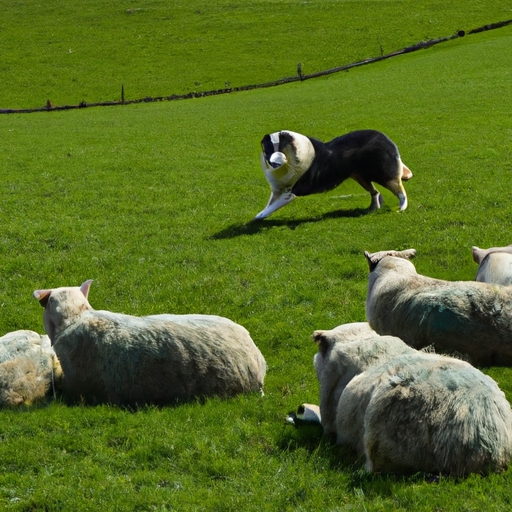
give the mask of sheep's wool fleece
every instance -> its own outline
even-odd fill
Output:
[[[66,390],[69,396],[95,403],[107,402],[115,404],[136,406],[147,403],[164,404],[189,400],[193,398],[216,395],[225,396],[262,389],[266,367],[265,360],[248,333],[243,327],[225,318],[203,315],[161,315],[138,317],[90,309],[81,313],[63,330],[56,332],[53,342],[64,372]]]
[[[464,476],[473,473],[486,474],[490,471],[504,471],[512,459],[512,414],[509,402],[493,380],[463,361],[434,354],[417,353],[402,355],[393,360],[367,370],[352,380],[345,390],[339,404],[337,420],[338,443],[347,442],[366,456],[366,470],[377,472],[415,472],[420,471]]]
[[[315,365],[320,385],[322,423],[326,432],[336,434],[338,443],[352,446],[366,461],[366,470],[373,472],[439,472],[456,476],[505,470],[512,459],[512,410],[504,394],[493,380],[464,361],[436,354],[417,351],[396,338],[372,333],[367,324],[348,324],[329,331],[317,331],[313,336],[319,344],[319,351],[315,356]]]
[[[433,344],[437,352],[458,353],[468,357],[471,363],[480,366],[512,366],[512,287],[508,287],[472,281],[458,281],[454,282],[435,279],[418,274],[413,264],[405,259],[393,257],[384,257],[370,274],[366,304],[366,315],[371,327],[379,334],[397,336],[409,345],[419,349]]]
[[[320,385],[320,398],[321,422],[325,432],[336,434],[336,419],[339,398],[347,385],[354,377],[370,367],[400,354],[414,350],[407,346],[399,339],[389,336],[385,337],[386,343],[383,343],[383,338],[373,331],[368,323],[362,322],[342,325],[327,331],[315,331],[313,338],[319,345],[319,351],[314,358],[314,365]]]
[[[28,404],[45,397],[52,384],[53,371],[59,366],[49,340],[48,336],[39,334],[28,330],[21,330],[12,332],[0,337],[0,407]]]

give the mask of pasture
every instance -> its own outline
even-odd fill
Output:
[[[20,328],[43,332],[42,309],[31,294],[35,289],[77,285],[93,278],[89,299],[92,307],[137,315],[164,313],[199,313],[226,316],[246,327],[268,362],[264,398],[256,394],[160,409],[150,407],[133,412],[111,407],[67,407],[58,401],[31,408],[0,411],[0,505],[4,510],[374,510],[498,511],[510,508],[511,473],[463,479],[366,475],[361,461],[314,430],[293,430],[283,419],[302,402],[318,403],[318,385],[313,367],[312,331],[363,320],[368,270],[363,251],[415,248],[418,273],[449,280],[474,280],[477,268],[471,257],[471,246],[488,247],[510,244],[512,147],[511,105],[512,31],[510,27],[468,36],[422,51],[324,78],[269,89],[184,101],[20,115],[0,115],[1,194],[0,207],[0,335]],[[297,62],[311,66],[310,72],[380,54],[379,43],[391,51],[416,42],[512,17],[504,2],[441,5],[434,2],[414,13],[407,2],[248,2],[247,7],[227,2],[203,9],[199,4],[177,2],[172,16],[188,43],[175,47],[180,73],[162,56],[159,72],[143,67],[168,51],[160,44],[152,44],[148,35],[160,26],[140,19],[146,13],[157,19],[165,10],[165,1],[145,5],[124,1],[121,14],[97,2],[83,7],[84,22],[73,29],[74,3],[62,11],[41,5],[9,3],[5,61],[9,85],[0,89],[0,108],[43,106],[48,97],[56,104],[114,99],[125,79],[116,79],[112,91],[102,85],[108,72],[129,76],[137,83],[130,94],[144,96],[188,92],[195,80],[205,89],[259,82],[294,74]],[[261,222],[248,222],[265,206],[270,190],[259,166],[259,141],[264,134],[285,128],[325,140],[361,127],[382,130],[398,145],[403,161],[415,175],[406,185],[409,209],[399,213],[396,198],[383,188],[384,208],[366,216],[370,196],[354,181],[326,194],[300,198]],[[118,41],[116,16],[139,16],[141,36],[148,37],[146,53],[131,51],[137,38],[130,36],[124,46],[132,60],[115,60],[116,48],[93,50],[84,27],[96,27]],[[347,50],[341,62],[326,49],[341,37],[332,23],[324,26],[343,4]],[[294,52],[299,44],[290,34],[299,32],[305,19],[314,19],[309,60]],[[74,39],[90,45],[81,65],[66,63],[68,42]],[[488,372],[512,400],[512,369],[488,367]],[[48,25],[61,43],[48,46],[47,61],[41,63],[40,42],[48,40]],[[381,16],[364,28],[360,16],[374,7]],[[197,43],[206,16],[215,37]],[[286,19],[286,31],[266,22],[270,7],[273,18]],[[31,27],[26,47],[15,28],[22,23]],[[232,67],[222,60],[228,46],[237,65]],[[244,50],[262,65],[248,65]],[[255,32],[238,27],[254,20]],[[272,50],[276,62],[262,58]],[[55,62],[51,76],[43,70]]]
[[[249,1],[217,0],[208,4],[197,0],[124,0],[117,2],[68,0],[54,5],[35,0],[9,1],[3,2],[0,23],[0,62],[3,79],[0,91],[0,108],[28,108],[43,107],[49,99],[54,105],[120,100],[123,85],[126,99],[156,97],[234,87],[271,81],[296,74],[297,64],[301,62],[303,73],[312,73],[389,53],[422,41],[441,37],[511,18],[510,4],[506,0],[451,2],[429,0],[417,5],[405,0],[378,1],[366,0],[253,0]]]

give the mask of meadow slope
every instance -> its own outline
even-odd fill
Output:
[[[67,0],[54,4],[32,0],[19,1],[9,0],[2,3],[0,22],[0,69],[2,73],[2,86],[0,90],[0,108],[42,108],[49,99],[54,105],[60,105],[120,100],[122,85],[126,99],[157,97],[260,83],[295,75],[300,62],[304,73],[312,73],[392,52],[424,40],[448,36],[457,32],[512,18],[508,0],[468,0],[464,2],[393,0],[380,1],[370,0],[251,0],[218,0],[208,3],[198,0],[123,0],[118,2]]]
[[[511,471],[483,479],[475,476],[459,482],[444,478],[433,484],[421,474],[411,479],[366,475],[355,457],[313,432],[300,433],[285,425],[283,418],[300,403],[318,401],[318,387],[311,360],[316,350],[310,338],[312,330],[364,319],[367,269],[362,250],[417,248],[416,266],[421,273],[444,279],[473,279],[476,269],[470,254],[471,244],[485,247],[510,243],[512,147],[511,106],[512,27],[463,38],[434,48],[326,78],[265,90],[181,102],[0,117],[2,159],[0,333],[27,327],[42,332],[42,309],[31,296],[33,289],[78,284],[92,277],[90,300],[92,307],[139,315],[168,312],[221,314],[246,326],[269,362],[264,398],[255,395],[159,410],[151,408],[132,413],[114,408],[65,407],[59,403],[22,411],[0,412],[0,502],[5,510],[246,510],[504,510],[510,506]],[[327,194],[298,199],[263,222],[248,223],[267,201],[270,190],[258,165],[259,142],[263,134],[287,128],[326,140],[355,128],[380,128],[396,142],[414,177],[406,186],[411,206],[399,214],[396,198],[384,190],[385,207],[375,214],[364,215],[370,197],[357,184],[347,183]],[[512,370],[486,369],[512,399]]]

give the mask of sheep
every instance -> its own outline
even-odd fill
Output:
[[[479,266],[475,280],[479,282],[493,283],[507,286],[512,284],[512,245],[504,247],[495,247],[487,249],[481,249],[475,246],[472,247],[472,253],[473,259]]]
[[[512,288],[472,281],[461,281],[453,282],[435,279],[419,275],[411,262],[405,259],[414,255],[415,249],[406,251],[383,251],[372,254],[365,252],[370,268],[366,306],[366,317],[371,327],[379,334],[397,336],[413,348],[422,348],[432,344],[438,352],[458,353],[466,357],[476,366],[512,366]]]
[[[30,405],[47,397],[58,385],[62,376],[60,365],[51,346],[48,336],[42,336],[30,330],[18,330],[0,337],[0,407],[13,407],[21,405]]]
[[[371,196],[370,212],[380,208],[383,202],[382,196],[374,186],[372,182],[382,185],[398,197],[400,210],[405,210],[408,204],[407,197],[402,181],[412,178],[412,173],[402,162],[397,146],[384,133],[374,130],[359,130],[348,133],[325,143],[319,140],[291,131],[284,130],[265,135],[261,141],[262,151],[260,157],[261,167],[272,189],[270,198],[265,208],[255,216],[253,220],[264,219],[297,197],[329,191],[335,188],[348,178],[355,179]]]
[[[210,315],[173,315],[167,314],[138,317],[93,309],[87,301],[91,282],[86,280],[80,287],[66,287],[34,291],[34,295],[45,309],[43,316],[44,326],[62,366],[64,377],[64,392],[69,401],[81,400],[89,404],[106,403],[133,408],[145,404],[166,405],[213,396],[229,397],[241,393],[262,390],[266,367],[265,359],[254,343],[246,329],[226,318]]]
[[[314,332],[313,338],[319,345],[319,352],[315,355],[314,362],[320,386],[320,408],[321,422],[326,434],[336,434],[336,420],[339,398],[346,385],[358,374],[381,361],[400,354],[406,351],[412,350],[396,338],[389,337],[389,343],[385,346],[379,347],[380,339],[366,321],[339,326],[329,331],[318,330]],[[360,346],[365,346],[365,352],[358,361],[357,354],[360,350]],[[332,350],[329,353],[329,364],[323,359],[330,346]],[[337,382],[335,388],[331,388],[333,382]],[[356,341],[360,344],[350,343]],[[376,350],[372,350],[375,344]],[[346,362],[350,359],[350,365]]]
[[[454,358],[415,350],[396,337],[379,335],[363,324],[346,324],[330,331],[316,331],[313,336],[319,347],[314,363],[320,386],[320,411],[325,433],[336,435],[337,443],[351,447],[365,460],[365,468],[368,472],[387,473],[439,473],[460,477],[475,473],[486,474],[491,471],[504,471],[512,460],[512,410],[504,394],[493,380],[465,362]]]

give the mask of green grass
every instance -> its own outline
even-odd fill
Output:
[[[477,271],[470,254],[471,245],[486,247],[510,243],[512,147],[511,106],[512,26],[492,32],[462,38],[431,49],[325,78],[271,89],[188,101],[63,112],[0,116],[2,168],[0,212],[0,333],[29,328],[43,333],[42,309],[31,295],[34,289],[70,285],[94,278],[90,296],[92,307],[139,315],[162,313],[209,313],[229,317],[247,327],[269,363],[264,396],[252,395],[164,409],[149,408],[133,413],[110,407],[66,407],[60,403],[0,413],[0,508],[7,510],[320,510],[426,511],[509,510],[512,473],[430,483],[422,474],[410,477],[366,475],[356,457],[313,431],[300,432],[284,424],[284,418],[302,402],[318,402],[318,386],[311,361],[316,349],[310,338],[312,331],[363,319],[368,270],[362,251],[416,247],[418,272],[445,279],[472,279]],[[398,214],[398,200],[385,190],[383,210],[363,216],[370,198],[357,184],[348,182],[328,194],[300,198],[260,223],[248,223],[265,205],[270,191],[258,164],[259,142],[263,134],[287,128],[326,140],[359,127],[384,130],[398,145],[414,176],[406,185],[411,206]],[[512,371],[508,368],[487,370],[512,400]]]
[[[512,18],[512,11],[507,0],[448,2],[437,0],[414,2],[410,0],[256,0],[250,1],[218,0],[208,3],[199,1],[125,0],[118,2],[68,0],[56,3],[28,0],[22,1],[4,0],[0,20],[0,69],[2,80],[0,91],[0,108],[32,108],[45,106],[48,99],[55,105],[120,100],[123,85],[127,100],[225,88],[265,82],[296,74],[297,64],[301,62],[303,73],[312,73],[392,52],[421,41],[450,35],[461,29],[468,30],[490,23]]]

